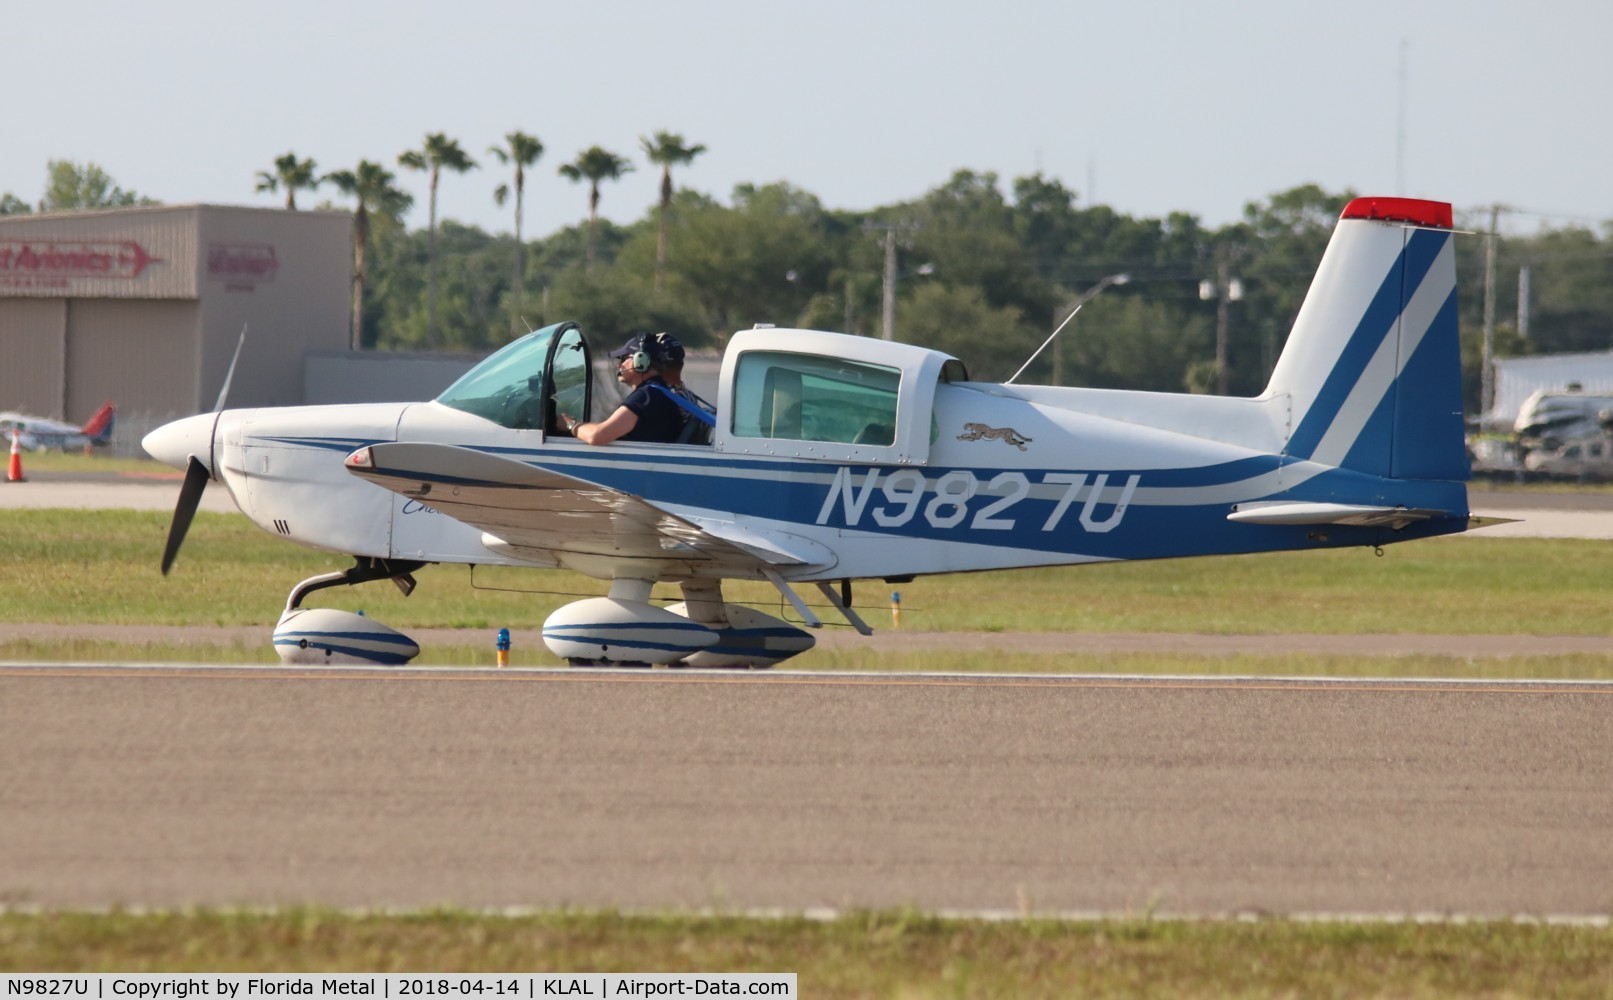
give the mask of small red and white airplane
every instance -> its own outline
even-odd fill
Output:
[[[766,667],[813,646],[810,631],[723,598],[724,579],[768,580],[812,627],[822,623],[796,590],[809,584],[858,631],[869,631],[851,604],[851,581],[1009,568],[1202,555],[1375,546],[1469,529],[1451,206],[1417,199],[1359,198],[1345,209],[1265,392],[1251,399],[972,381],[960,360],[922,347],[820,331],[762,328],[734,334],[725,350],[710,443],[586,445],[566,434],[558,413],[594,420],[589,344],[575,323],[558,323],[511,342],[430,402],[228,410],[177,420],[144,438],[148,453],[186,472],[162,566],[169,570],[206,483],[221,482],[251,520],[288,541],[353,557],[354,566],[295,584],[273,640],[289,662],[407,662],[419,647],[386,625],[347,612],[301,606],[319,588],[391,578],[408,592],[417,567],[443,562],[565,568],[610,582],[609,596],[566,604],[546,621],[543,639],[556,656],[576,662]],[[667,608],[650,601],[656,582],[678,584],[685,600]]]
[[[80,449],[107,445],[111,439],[115,423],[115,405],[109,401],[101,406],[86,423],[81,426],[12,411],[0,412],[0,437],[8,442],[15,437],[20,448],[34,451]]]

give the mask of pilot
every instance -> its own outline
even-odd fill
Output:
[[[631,338],[620,348],[610,353],[610,357],[618,362],[617,379],[631,390],[623,403],[604,421],[584,423],[569,415],[561,414],[560,425],[579,440],[592,445],[602,445],[617,440],[672,443],[677,441],[683,429],[684,413],[670,395],[671,389],[662,377],[661,368],[666,360],[657,353],[657,345],[641,333]]]

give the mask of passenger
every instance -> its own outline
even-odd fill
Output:
[[[579,440],[591,445],[602,445],[617,440],[672,443],[677,441],[683,429],[685,414],[671,396],[671,391],[661,374],[662,359],[654,353],[655,345],[640,334],[629,339],[620,349],[610,352],[610,357],[618,361],[617,379],[632,390],[621,405],[604,421],[584,423],[565,413],[560,416],[560,425]]]
[[[710,444],[710,423],[695,416],[693,411],[698,410],[708,414],[714,414],[716,408],[700,397],[683,382],[682,375],[684,365],[685,353],[681,343],[669,333],[661,332],[650,336],[648,340],[654,352],[663,359],[661,371],[664,380],[672,391],[684,400],[684,428],[678,440],[683,443]]]

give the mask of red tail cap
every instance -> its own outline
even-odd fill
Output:
[[[1434,228],[1453,229],[1453,212],[1451,204],[1426,200],[1391,197],[1360,197],[1351,201],[1344,209],[1341,218],[1402,222]]]

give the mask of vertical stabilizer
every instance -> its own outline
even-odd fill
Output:
[[[1346,206],[1264,395],[1288,397],[1291,416],[1286,454],[1369,474],[1398,479],[1466,480],[1468,474],[1463,427],[1452,216],[1449,204],[1408,199],[1360,198]]]
[[[115,405],[109,401],[102,405],[82,427],[79,432],[89,438],[91,442],[103,444],[110,441],[115,424]]]

